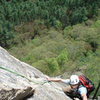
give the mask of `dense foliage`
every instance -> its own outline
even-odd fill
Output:
[[[92,17],[97,14],[97,11],[100,4],[100,0],[0,0],[0,45],[4,47],[8,47],[10,43],[9,40],[13,38],[14,38],[15,35],[14,30],[14,26],[19,24],[23,22],[35,21],[33,20],[38,19],[43,19],[45,20],[45,24],[48,26],[52,25],[56,27],[57,28],[62,26],[63,27],[68,26],[66,25],[71,25],[82,22],[83,21],[87,20],[87,19]]]
[[[68,72],[69,74],[67,76],[70,74],[74,74],[76,72],[81,72],[85,74],[87,76],[94,82],[95,86],[97,86],[99,80],[100,74],[100,50],[100,20],[95,21],[89,20],[84,23],[66,27],[62,30],[57,30],[52,27],[48,29],[42,24],[43,25],[40,25],[40,21],[36,20],[35,22],[34,20],[34,29],[36,26],[37,32],[39,35],[32,39],[28,40],[26,39],[25,41],[25,37],[29,35],[26,34],[32,35],[31,34],[29,34],[34,32],[33,27],[33,23],[29,23],[18,26],[16,26],[16,34],[17,32],[19,36],[16,37],[16,41],[20,43],[16,46],[14,46],[8,50],[9,52],[17,58],[35,67],[41,71],[45,74],[52,76],[54,76],[62,74],[65,72]],[[24,44],[20,42],[24,40]]]
[[[100,76],[100,43],[100,14],[98,12],[98,8],[100,5],[100,0],[0,0],[0,45],[6,48],[10,46],[8,50],[11,54],[22,61],[23,61],[35,67],[41,71],[45,74],[52,76],[55,76],[61,74],[65,72],[71,73],[71,74],[77,71],[82,72],[88,76],[95,84],[97,86]],[[98,20],[96,16],[94,21],[93,19],[88,20],[89,18],[93,18],[95,15],[99,14],[98,18]]]

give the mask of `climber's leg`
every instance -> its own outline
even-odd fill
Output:
[[[71,86],[69,85],[63,88],[62,89],[65,94],[72,98],[75,98],[73,96],[73,92]]]
[[[66,94],[66,92],[71,93],[72,91],[72,89],[70,85],[67,86],[62,88],[62,89]]]

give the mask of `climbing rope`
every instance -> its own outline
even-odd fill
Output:
[[[23,75],[13,71],[7,68],[0,66],[0,68],[5,70],[18,76],[22,77],[35,84],[39,84],[42,85],[48,82],[46,79],[44,82],[36,82],[30,79]]]
[[[43,82],[36,82],[32,80],[21,74],[13,71],[7,68],[0,66],[0,68],[14,74],[18,76],[22,77],[35,84],[39,84],[42,85],[46,83],[48,83],[51,85],[52,85],[52,87],[61,92],[64,92],[62,90],[53,86],[52,84],[49,83],[51,82],[47,80],[46,80]]]

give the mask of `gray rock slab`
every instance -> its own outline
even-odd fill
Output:
[[[22,62],[9,54],[6,50],[1,47],[0,48],[0,66],[1,66],[19,74],[24,76],[26,77],[23,77],[16,75],[15,74],[1,68],[0,69],[0,100],[70,100],[70,98],[62,92],[61,86],[54,83],[48,83],[42,84],[43,81],[44,83],[46,75],[43,74],[43,73],[32,66],[23,62]],[[27,80],[29,79],[33,81],[31,81]]]

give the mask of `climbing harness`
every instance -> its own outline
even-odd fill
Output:
[[[48,81],[46,80],[43,82],[36,82],[30,79],[23,75],[13,71],[7,68],[0,66],[0,68],[12,73],[18,76],[22,77],[35,84],[39,84],[42,85],[46,83],[48,83]]]

